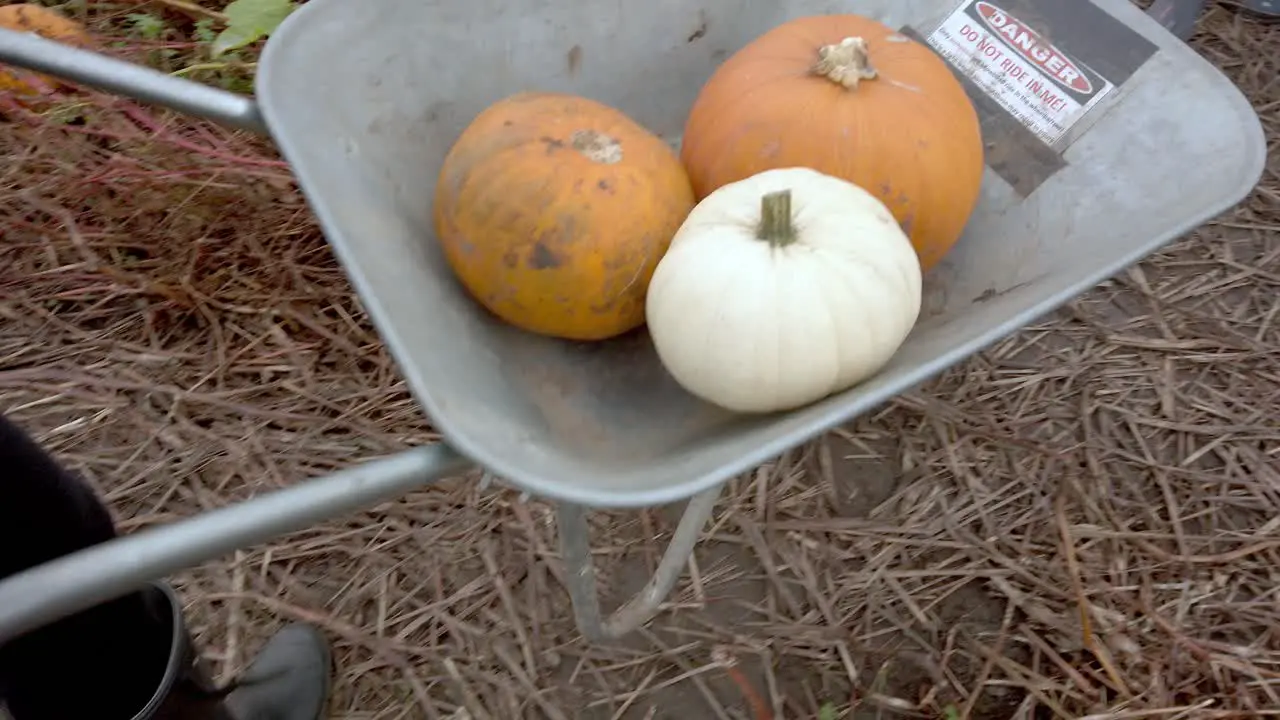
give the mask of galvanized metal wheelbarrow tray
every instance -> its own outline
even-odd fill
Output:
[[[590,638],[616,636],[650,618],[677,578],[723,482],[893,397],[1031,322],[1239,201],[1257,182],[1266,156],[1262,129],[1247,100],[1217,70],[1128,0],[870,0],[839,2],[817,0],[615,3],[545,0],[526,5],[503,0],[312,0],[293,14],[268,43],[258,67],[256,101],[24,35],[0,32],[0,60],[271,136],[292,167],[332,246],[416,397],[447,442],[379,460],[66,557],[0,583],[0,641],[188,566],[389,498],[475,463],[520,488],[560,503],[562,545],[579,625]],[[662,370],[644,332],[603,344],[574,344],[530,336],[493,320],[459,290],[436,248],[429,218],[437,165],[463,126],[487,104],[515,91],[536,88],[580,93],[616,106],[675,143],[698,89],[719,61],[767,29],[795,15],[853,11],[880,19],[953,59],[983,119],[989,164],[981,202],[959,247],[929,278],[925,312],[908,342],[878,378],[810,407],[769,417],[738,417],[705,405],[682,391]],[[608,622],[601,621],[588,549],[584,507],[640,507],[691,498],[684,518],[651,585]]]

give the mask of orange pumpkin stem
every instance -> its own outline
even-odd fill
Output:
[[[813,72],[850,90],[855,90],[862,80],[876,79],[879,75],[870,62],[867,43],[860,37],[847,37],[838,44],[822,46],[818,51],[818,59],[813,68]]]
[[[793,223],[791,200],[791,193],[789,189],[766,194],[762,197],[761,206],[761,219],[757,234],[758,238],[776,248],[785,246],[795,241],[796,232]]]

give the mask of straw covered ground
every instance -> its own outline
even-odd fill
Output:
[[[645,630],[610,648],[590,647],[576,633],[561,575],[550,507],[463,476],[380,507],[219,559],[176,576],[198,642],[223,678],[243,667],[261,641],[284,621],[320,623],[338,649],[334,718],[1117,718],[1280,717],[1280,246],[1280,165],[1273,155],[1262,183],[1242,205],[1048,318],[872,415],[733,482],[667,609]],[[0,406],[104,492],[126,532],[159,525],[434,438],[327,248],[284,163],[261,141],[108,97],[74,93],[41,117],[5,106],[0,135]],[[243,90],[253,56],[214,63],[200,57],[215,14],[175,0],[154,4],[71,3],[117,54]],[[1217,8],[1204,18],[1193,44],[1246,91],[1267,125],[1272,148],[1280,141],[1280,28]],[[680,508],[592,515],[600,574],[610,606],[644,584]]]

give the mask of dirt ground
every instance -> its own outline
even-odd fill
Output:
[[[207,563],[176,576],[198,642],[221,677],[232,676],[281,622],[318,622],[337,646],[334,718],[748,719],[785,718],[1215,718],[1280,716],[1280,176],[1274,153],[1262,183],[1243,204],[1044,320],[879,411],[732,482],[676,591],[653,624],[612,647],[589,647],[576,632],[559,568],[552,510],[509,489],[461,476],[388,504]],[[119,100],[76,94],[43,117],[5,108],[0,133],[0,405],[106,494],[125,532],[160,525],[347,465],[437,439],[409,396],[281,161],[264,143]],[[1270,146],[1280,141],[1280,28],[1216,8],[1203,21],[1193,44],[1246,91],[1267,126]],[[681,508],[592,515],[597,561],[609,608],[645,583]],[[172,70],[195,46],[200,12],[186,3],[72,3],[129,46],[116,52]],[[235,88],[253,68],[247,55],[196,77]]]

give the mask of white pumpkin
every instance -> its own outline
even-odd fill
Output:
[[[768,412],[796,408],[852,386],[877,373],[899,348],[917,321],[922,301],[922,278],[918,258],[909,240],[885,205],[858,185],[806,168],[771,169],[718,189],[702,200],[685,220],[652,277],[646,304],[647,325],[661,361],[680,386],[707,401],[735,412]]]

